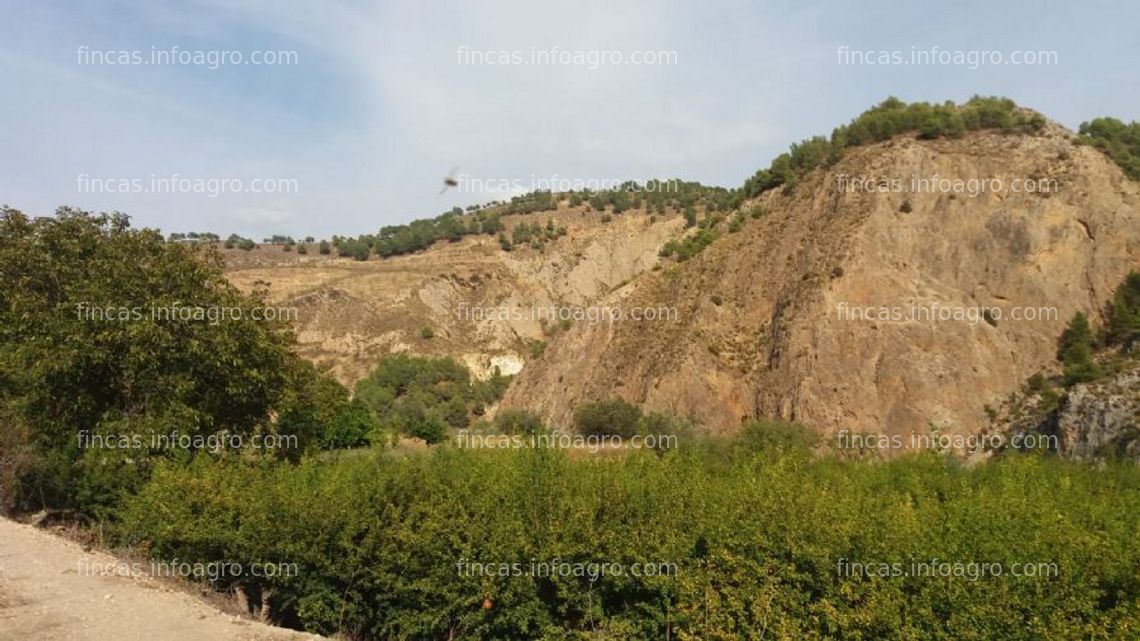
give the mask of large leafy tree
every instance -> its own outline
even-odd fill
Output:
[[[148,474],[150,454],[192,456],[194,452],[150,451],[145,447],[124,451],[92,446],[86,435],[137,436],[148,445],[156,434],[250,436],[279,430],[272,416],[293,413],[289,406],[301,378],[312,374],[292,352],[293,335],[285,323],[253,319],[249,309],[263,304],[261,293],[243,294],[224,279],[218,252],[165,242],[157,230],[131,229],[127,215],[92,213],[61,207],[54,217],[31,218],[6,207],[0,211],[0,383],[0,405],[13,420],[24,426],[38,465],[24,476],[22,496],[38,504],[96,506],[115,502],[117,494]],[[160,317],[151,310],[172,306],[228,311],[224,320],[174,320]]]

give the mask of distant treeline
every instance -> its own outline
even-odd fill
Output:
[[[1008,98],[975,96],[965,103],[906,103],[893,96],[834,130],[830,137],[818,136],[798,142],[734,190],[678,180],[628,181],[611,190],[556,192],[540,190],[463,209],[458,206],[434,218],[380,228],[379,233],[354,236],[333,236],[331,244],[321,240],[320,254],[330,254],[333,247],[338,255],[364,261],[374,254],[382,258],[421,251],[442,240],[456,242],[468,235],[495,235],[504,251],[523,243],[541,248],[541,243],[532,243],[526,232],[508,234],[501,217],[508,215],[522,215],[556,210],[559,202],[566,199],[570,207],[588,206],[591,210],[615,215],[631,209],[643,208],[652,214],[663,215],[670,209],[684,212],[689,227],[696,226],[696,207],[703,207],[707,215],[739,208],[745,201],[773,188],[794,185],[808,171],[837,162],[849,148],[887,140],[900,134],[915,134],[921,139],[956,138],[970,131],[989,130],[1012,133],[1040,132],[1046,121],[1041,114],[1022,108]],[[1081,125],[1078,140],[1106,152],[1132,179],[1140,179],[1140,123],[1125,124],[1115,118],[1098,118]],[[699,252],[715,238],[715,219],[695,233],[696,238],[680,242],[663,254],[683,259]],[[172,233],[169,240],[196,239],[218,241],[216,233]],[[226,248],[252,249],[256,244],[235,234],[226,240]],[[290,236],[273,236],[263,242],[291,247],[295,244]]]
[[[651,180],[645,184],[629,181],[612,190],[557,193],[537,191],[515,197],[505,203],[492,203],[465,211],[456,207],[432,219],[420,219],[407,224],[382,227],[377,234],[364,234],[354,237],[334,236],[331,243],[339,255],[366,261],[372,254],[384,258],[421,251],[442,240],[457,242],[466,236],[483,234],[496,237],[504,251],[523,244],[541,248],[542,243],[565,234],[565,228],[556,228],[548,234],[554,222],[548,220],[544,228],[541,223],[521,221],[509,233],[502,218],[509,215],[523,215],[556,210],[559,202],[565,200],[570,207],[588,206],[590,210],[616,215],[632,209],[643,208],[663,215],[669,208],[679,211],[703,205],[708,211],[729,209],[732,198],[731,191],[718,187],[708,187],[696,182]]]
[[[202,242],[217,242],[221,239],[217,234],[209,232],[175,232],[168,235],[168,240],[173,242],[177,241],[192,240]]]

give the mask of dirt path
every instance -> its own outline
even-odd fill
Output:
[[[25,641],[316,641],[322,637],[284,630],[221,612],[191,595],[153,579],[80,572],[83,567],[114,567],[115,557],[99,552],[87,552],[78,544],[26,525],[0,518],[0,641]]]

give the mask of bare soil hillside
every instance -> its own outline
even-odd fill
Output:
[[[557,210],[503,218],[509,230],[522,219],[543,224],[551,219],[568,234],[547,243],[541,252],[524,245],[504,252],[493,236],[466,237],[457,243],[440,242],[421,253],[363,261],[319,255],[313,245],[306,256],[284,251],[280,246],[261,246],[252,251],[225,250],[228,279],[246,290],[264,283],[274,304],[297,309],[298,338],[302,355],[328,368],[347,385],[364,376],[385,355],[397,352],[455,356],[480,376],[489,376],[497,366],[504,375],[517,373],[539,344],[559,329],[548,310],[551,306],[586,307],[611,290],[638,277],[657,264],[660,246],[681,232],[684,221],[674,212],[653,219],[644,211],[632,210],[603,223],[601,213],[564,205]],[[547,311],[529,312],[535,306]]]

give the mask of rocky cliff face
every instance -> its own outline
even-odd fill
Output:
[[[1140,459],[1140,365],[1104,381],[1076,385],[1067,395],[1045,430],[1053,429],[1058,438],[1058,452],[1065,456],[1084,459],[1111,456]]]
[[[1074,311],[1084,311],[1094,318],[1127,271],[1140,266],[1140,189],[1098,151],[1074,144],[1069,133],[1052,124],[1041,136],[973,134],[957,140],[924,141],[909,137],[856,149],[833,167],[814,172],[793,187],[767,192],[752,204],[764,212],[733,234],[721,226],[722,237],[693,259],[646,274],[601,301],[628,306],[675,305],[678,320],[577,326],[553,339],[542,357],[526,364],[503,404],[536,408],[557,424],[568,424],[575,403],[614,394],[645,407],[699,416],[711,429],[731,429],[752,416],[793,419],[827,432],[843,429],[892,434],[927,431],[932,426],[949,433],[977,433],[988,423],[987,406],[996,407],[1031,374],[1053,360],[1057,337]]]
[[[1020,449],[1042,449],[1054,451],[1064,457],[1077,459],[1126,458],[1140,459],[1140,361],[1135,356],[1113,351],[1097,355],[1101,369],[1110,373],[1094,381],[1064,387],[1057,364],[1037,377],[1037,385],[1028,384],[1016,392],[995,413],[985,443],[1007,445]]]

